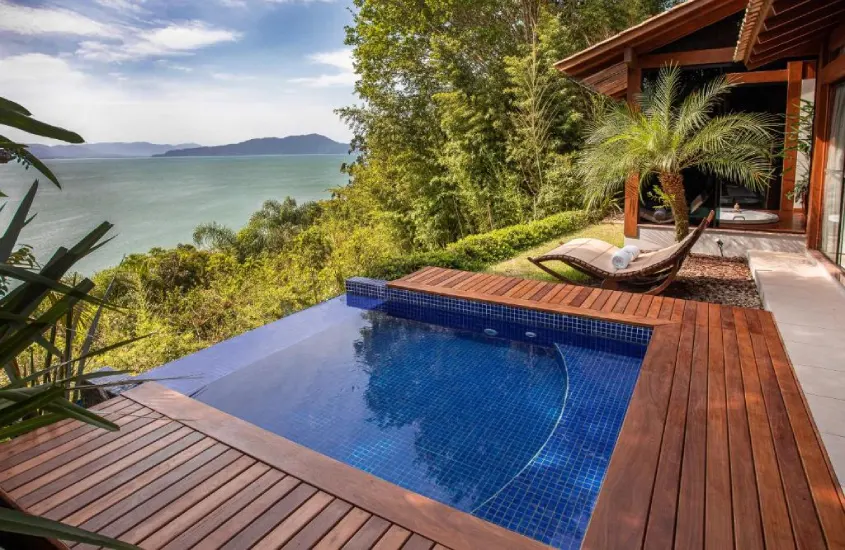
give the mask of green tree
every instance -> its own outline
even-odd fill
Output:
[[[662,69],[655,84],[648,86],[635,105],[606,101],[600,105],[588,127],[588,137],[579,158],[579,166],[585,180],[588,202],[595,203],[618,193],[631,174],[638,174],[642,186],[655,176],[672,207],[678,242],[689,233],[689,208],[685,195],[683,171],[691,167],[757,190],[767,187],[773,172],[772,163],[774,140],[778,121],[772,115],[753,113],[714,114],[732,86],[725,78],[719,78],[681,98],[681,69],[669,66]]]

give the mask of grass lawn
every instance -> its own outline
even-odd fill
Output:
[[[550,281],[558,281],[526,260],[529,257],[536,257],[556,247],[562,243],[577,238],[597,238],[621,247],[624,240],[622,223],[602,222],[573,233],[564,235],[530,250],[526,251],[515,257],[490,267],[486,271],[490,273],[518,277]],[[558,270],[566,277],[576,281],[586,281],[588,277],[564,264],[559,262],[547,265]]]

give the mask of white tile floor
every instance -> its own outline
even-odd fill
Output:
[[[845,288],[831,278],[824,268],[808,255],[757,251],[749,251],[749,265],[757,283],[765,308],[773,313],[811,410],[840,482],[845,484]]]

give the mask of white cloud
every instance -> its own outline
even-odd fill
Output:
[[[216,80],[235,82],[244,81],[254,80],[257,78],[251,75],[245,75],[228,73],[220,72],[216,72],[211,74],[212,78]]]
[[[104,7],[120,12],[126,12],[138,14],[144,12],[144,8],[140,5],[144,3],[144,0],[95,0],[96,3]]]
[[[325,90],[307,94],[287,94],[283,79],[262,81],[261,87],[237,81],[210,79],[196,71],[172,80],[163,79],[160,74],[147,80],[134,74],[127,83],[121,73],[99,76],[79,71],[67,58],[36,54],[0,58],[0,89],[5,97],[22,103],[39,119],[76,131],[89,141],[146,141],[162,143],[197,142],[208,144],[231,143],[262,136],[279,136],[318,132],[338,140],[348,140],[349,131],[333,112],[333,108],[345,106],[352,97],[347,94]],[[11,130],[9,137],[27,142],[44,141]]]
[[[154,57],[160,57],[189,54],[193,51],[216,44],[240,40],[241,34],[232,30],[215,28],[198,21],[184,23],[174,23],[165,27],[136,31],[124,37],[121,43],[97,41],[84,41],[80,43],[76,55],[85,60],[109,62],[119,62]]]
[[[315,64],[325,65],[340,69],[340,72],[323,74],[313,77],[302,77],[290,79],[289,82],[304,85],[310,87],[321,88],[339,86],[353,86],[358,78],[354,72],[352,49],[343,49],[333,51],[316,53],[309,56],[310,61]]]
[[[62,34],[82,36],[114,37],[119,34],[118,29],[106,24],[101,23],[79,14],[67,10],[48,8],[34,8],[12,4],[3,0],[0,0],[0,30],[26,35],[57,34]]]

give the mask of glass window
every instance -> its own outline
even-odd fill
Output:
[[[845,159],[845,84],[841,84],[835,90],[833,98],[830,141],[825,172],[822,219],[822,234],[821,251],[832,260],[841,266],[845,267],[845,257],[843,257],[843,244],[845,240],[843,233],[843,194]]]

